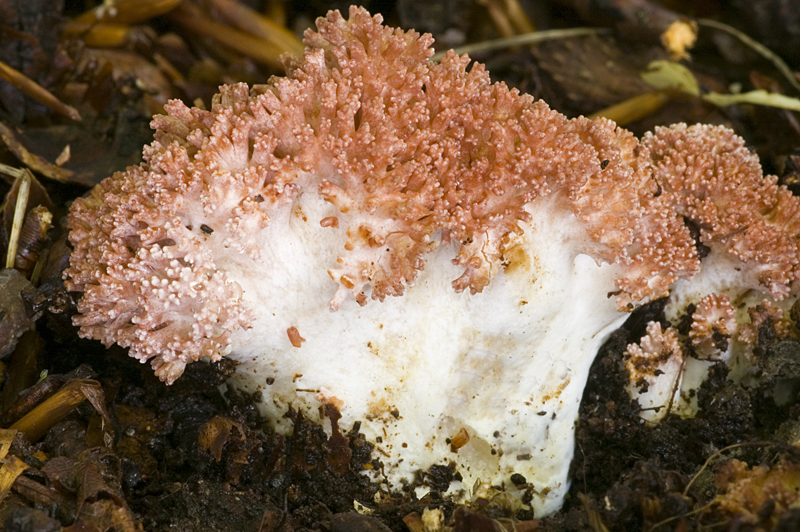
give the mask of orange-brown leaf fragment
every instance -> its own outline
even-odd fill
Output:
[[[300,348],[305,340],[300,334],[298,330],[295,326],[292,326],[287,329],[287,334],[291,343],[294,348]]]

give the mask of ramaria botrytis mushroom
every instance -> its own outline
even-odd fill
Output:
[[[774,249],[761,246],[758,213],[745,220],[711,198],[734,170],[723,164],[712,185],[700,186],[708,167],[699,163],[717,150],[735,152],[758,181],[750,209],[769,212],[770,224],[798,202],[770,179],[761,180],[758,164],[725,128],[673,128],[660,131],[641,142],[608,120],[568,119],[528,96],[491,81],[484,68],[450,52],[439,64],[430,62],[432,37],[385,27],[363,9],[351,8],[349,20],[333,11],[305,36],[305,57],[286,59],[287,75],[266,86],[225,85],[208,112],[173,100],[153,122],[155,141],[144,150],[144,163],[104,180],[89,196],[74,203],[70,217],[72,255],[67,277],[69,289],[83,292],[75,322],[84,336],[129,347],[132,356],[151,363],[162,380],[172,383],[192,360],[228,356],[239,362],[235,385],[265,392],[264,411],[286,430],[283,414],[290,406],[316,419],[322,402],[337,406],[344,429],[358,421],[384,467],[371,473],[394,488],[431,465],[453,463],[464,481],[451,487],[471,489],[476,480],[512,487],[509,476],[519,472],[533,488],[533,508],[539,516],[558,508],[567,489],[575,420],[590,364],[603,340],[638,304],[666,296],[675,281],[686,282],[680,293],[695,298],[690,279],[700,268],[697,250],[683,217],[694,219],[715,259],[715,277],[750,260],[759,265],[754,273],[728,276],[736,283],[746,281],[777,299],[788,294],[796,274],[796,246],[788,268],[773,263]]]

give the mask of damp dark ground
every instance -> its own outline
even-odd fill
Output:
[[[120,349],[79,339],[68,318],[75,303],[60,285],[58,260],[66,255],[57,230],[40,246],[51,248],[51,268],[31,300],[44,315],[4,360],[1,427],[9,427],[32,416],[49,428],[30,440],[18,434],[0,447],[5,456],[0,475],[0,522],[7,531],[349,531],[434,532],[424,512],[441,510],[442,530],[459,532],[528,531],[800,531],[800,453],[792,444],[800,439],[800,346],[797,330],[777,334],[772,322],[762,324],[753,353],[761,379],[749,388],[732,382],[720,363],[697,394],[699,413],[693,420],[670,415],[655,427],[647,427],[625,390],[624,349],[643,335],[647,322],[664,320],[659,301],[641,308],[606,343],[595,360],[581,406],[571,488],[562,512],[540,520],[506,502],[500,485],[492,496],[456,506],[441,495],[457,472],[443,466],[423,474],[433,491],[420,501],[409,491],[382,493],[359,472],[381,467],[355,426],[328,438],[317,425],[292,413],[293,435],[276,435],[258,414],[261,397],[236,395],[224,386],[231,364],[194,364],[169,388]],[[208,101],[220,83],[237,80],[262,83],[278,71],[193,34],[167,13],[140,22],[131,41],[119,47],[124,56],[92,51],[82,35],[66,40],[62,24],[98,4],[94,2],[0,1],[0,58],[78,108],[84,119],[78,126],[5,83],[0,86],[0,122],[12,133],[3,132],[0,161],[18,168],[30,163],[14,142],[53,162],[67,141],[72,145],[72,158],[62,166],[73,174],[60,183],[38,174],[57,222],[68,202],[114,171],[138,161],[141,145],[150,141],[149,118],[163,96]],[[583,39],[559,39],[536,46],[475,53],[494,77],[545,100],[569,116],[594,113],[648,90],[638,76],[651,60],[667,58],[659,43],[659,27],[638,23],[672,17],[713,18],[736,26],[799,69],[800,11],[780,0],[689,3],[610,0],[561,2],[520,2],[539,30],[595,25],[611,32]],[[760,156],[766,170],[794,189],[800,181],[800,130],[798,114],[782,109],[737,105],[721,109],[696,98],[672,94],[667,101],[625,125],[637,134],[677,121],[719,123],[733,127]],[[460,0],[373,0],[364,6],[385,15],[388,24],[432,32],[440,44],[457,45],[499,37],[498,23],[488,13],[507,9],[506,2]],[[704,90],[724,91],[735,82],[745,90],[764,88],[797,96],[775,65],[735,39],[702,31],[689,66]],[[346,8],[347,2],[245,2],[262,11],[281,4],[286,26],[295,32],[332,8]],[[122,56],[137,68],[172,61],[180,76],[148,77],[119,69]],[[75,102],[69,99],[78,86],[90,89]],[[204,1],[191,4],[214,18]],[[0,181],[0,191],[5,196],[11,185]],[[59,170],[40,166],[42,174]],[[355,513],[354,500],[365,507]]]
[[[419,501],[409,492],[383,493],[375,504],[378,489],[358,473],[375,464],[369,443],[355,430],[328,438],[319,426],[291,413],[295,433],[289,437],[275,434],[257,412],[261,397],[243,396],[227,391],[224,384],[233,367],[228,363],[192,365],[171,388],[154,379],[149,368],[129,359],[121,349],[108,350],[52,332],[45,336],[39,363],[50,370],[47,378],[64,384],[76,379],[99,381],[111,426],[102,428],[103,415],[87,401],[56,422],[38,444],[15,438],[10,451],[30,465],[27,482],[9,494],[0,513],[7,531],[57,530],[72,519],[84,526],[68,530],[283,531],[417,531],[425,509],[440,508],[450,531],[532,530],[553,531],[643,530],[797,530],[800,510],[777,508],[798,488],[800,451],[789,443],[800,433],[800,402],[796,395],[777,406],[771,392],[777,382],[800,382],[800,341],[776,338],[770,323],[763,325],[756,351],[765,382],[749,390],[726,379],[725,365],[716,366],[698,394],[700,413],[692,420],[670,415],[655,428],[646,427],[624,388],[628,377],[621,362],[626,345],[642,336],[646,321],[661,319],[658,302],[638,310],[605,344],[594,363],[581,408],[571,490],[561,513],[536,521],[528,510],[515,511],[502,499],[476,499],[458,508],[440,494],[454,474],[445,467],[428,472],[432,493]],[[724,506],[712,503],[725,497],[721,477],[733,463],[742,465],[754,496]],[[747,466],[757,466],[782,475],[764,496],[756,478],[747,477]],[[354,513],[354,500],[373,510],[369,516]],[[103,431],[112,433],[112,445],[103,447]],[[33,496],[35,485],[51,487]]]

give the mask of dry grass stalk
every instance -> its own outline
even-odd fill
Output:
[[[280,55],[284,52],[274,44],[261,38],[243,32],[213,21],[197,10],[188,5],[183,5],[170,14],[170,18],[179,25],[201,36],[210,38],[222,45],[260,63],[276,68],[281,68]]]
[[[304,45],[294,34],[284,27],[244,5],[232,0],[211,0],[212,5],[229,21],[243,31],[270,42],[283,51],[292,53],[296,56],[302,56],[304,49]]]
[[[62,102],[54,95],[46,89],[20,72],[0,60],[0,77],[33,99],[45,105],[55,111],[76,121],[80,121],[81,117],[77,109]]]

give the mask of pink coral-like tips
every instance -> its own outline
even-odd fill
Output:
[[[699,227],[701,240],[704,244],[726,251],[749,265],[757,285],[778,300],[790,295],[800,276],[800,202],[786,187],[778,185],[776,176],[763,176],[758,157],[747,149],[742,139],[729,129],[721,126],[679,124],[668,128],[657,128],[654,133],[646,135],[642,142],[650,150],[656,179],[668,194],[670,206],[678,215],[688,217]]]

